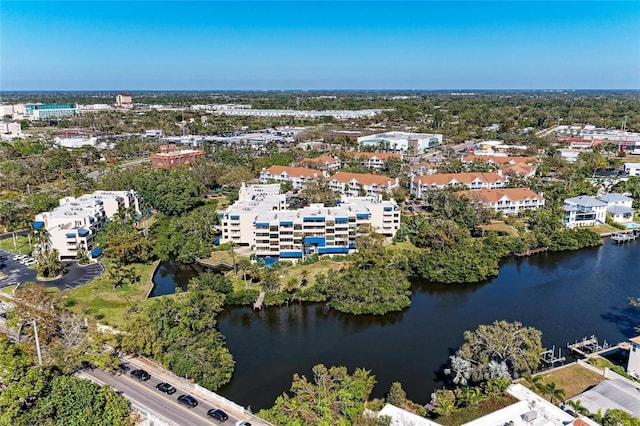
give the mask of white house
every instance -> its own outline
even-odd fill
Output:
[[[637,336],[630,339],[631,345],[628,361],[627,368],[626,372],[634,377],[640,378],[640,336]]]
[[[629,223],[633,221],[634,210],[632,207],[633,199],[624,195],[615,193],[608,193],[597,198],[601,201],[607,203],[607,213],[609,213],[613,221],[620,223]]]
[[[563,221],[566,227],[571,228],[582,226],[593,226],[597,224],[604,224],[606,220],[607,203],[586,195],[565,199],[563,207],[565,212],[565,216]]]
[[[417,176],[411,179],[410,192],[418,198],[422,198],[425,193],[431,189],[441,189],[454,186],[465,186],[472,190],[501,188],[505,186],[508,179],[497,173],[468,172],[470,173],[438,173],[429,175]]]

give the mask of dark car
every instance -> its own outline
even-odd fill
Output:
[[[223,411],[219,409],[209,409],[207,413],[208,416],[213,418],[219,421],[223,421],[228,420],[229,416]]]
[[[132,370],[130,374],[132,378],[136,378],[141,381],[145,381],[150,379],[150,375],[145,370],[139,369],[135,369],[137,370]]]
[[[172,394],[176,392],[176,388],[174,387],[170,384],[165,382],[161,382],[155,387],[160,391],[168,394]]]
[[[198,405],[198,401],[196,399],[189,395],[181,395],[177,398],[178,402],[186,406],[191,408],[196,406]]]

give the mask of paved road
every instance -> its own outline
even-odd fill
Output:
[[[161,416],[179,426],[222,425],[234,425],[238,419],[231,417],[227,421],[219,422],[207,417],[207,411],[212,408],[219,408],[199,400],[199,405],[193,408],[188,408],[177,402],[177,396],[184,394],[189,394],[188,390],[182,389],[176,383],[177,392],[171,395],[167,395],[159,391],[154,387],[162,381],[152,376],[149,380],[142,382],[132,378],[128,374],[115,375],[99,369],[86,369],[77,374],[81,377],[89,378],[104,384],[108,384],[118,391],[122,392],[123,396],[137,405]]]
[[[0,257],[6,257],[7,260],[0,262],[0,270],[4,275],[0,280],[0,288],[18,284],[23,284],[30,281],[45,285],[47,287],[55,287],[61,290],[69,289],[85,284],[101,275],[104,271],[104,267],[100,264],[90,264],[83,267],[76,262],[71,262],[65,263],[66,267],[66,271],[64,275],[57,279],[45,281],[38,280],[36,270],[23,265],[13,259],[14,254],[0,248]]]

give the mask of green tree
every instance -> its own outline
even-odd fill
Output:
[[[109,386],[101,386],[88,380],[80,379],[70,376],[58,376],[49,382],[45,396],[41,397],[33,408],[25,417],[28,424],[32,419],[34,424],[82,426],[106,426],[131,425],[130,410],[129,403]],[[47,422],[42,422],[44,418]]]
[[[400,382],[393,382],[387,394],[386,401],[391,404],[398,407],[402,407],[406,402],[407,398],[406,396],[406,392],[404,391]]]
[[[544,393],[550,396],[550,402],[554,403],[554,402],[560,402],[564,399],[565,395],[564,389],[557,387],[557,384],[552,381],[545,385],[544,389]]]
[[[298,426],[309,425],[349,425],[355,422],[364,410],[364,404],[371,392],[375,383],[375,377],[368,371],[358,368],[353,375],[349,375],[345,367],[332,367],[327,369],[324,365],[320,364],[313,367],[313,380],[309,382],[305,376],[294,375],[290,394],[284,393],[276,399],[273,407],[259,412],[258,416],[275,424]]]
[[[581,415],[586,416],[589,414],[589,410],[583,405],[582,406],[581,400],[577,399],[578,400],[571,400],[567,401],[567,405],[569,405],[577,415]]]
[[[465,331],[464,336],[465,342],[455,354],[474,363],[474,378],[478,379],[484,375],[491,361],[495,361],[499,363],[505,362],[512,377],[519,377],[522,373],[535,371],[540,362],[539,356],[542,351],[541,332],[533,327],[524,327],[520,322],[509,322],[504,321],[496,321],[490,325],[481,325],[474,331]]]
[[[602,420],[602,426],[640,426],[640,419],[620,409],[608,409],[605,414]]]

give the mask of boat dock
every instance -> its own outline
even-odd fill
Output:
[[[605,340],[601,346],[598,340],[595,335],[589,337],[585,337],[580,341],[576,341],[572,344],[567,343],[567,350],[571,352],[575,353],[583,357],[587,357],[589,355],[609,348],[610,346]]]
[[[257,301],[255,302],[253,307],[255,311],[256,310],[261,310],[262,308],[263,303],[265,295],[265,292],[261,292],[258,297]]]
[[[612,233],[610,237],[612,241],[613,241],[619,244],[622,243],[632,241],[638,238],[638,234],[635,230],[632,230],[628,231],[623,231]]]
[[[540,248],[532,249],[527,249],[526,251],[518,253],[514,253],[515,257],[521,257],[530,256],[534,254],[545,252],[549,249],[546,247],[538,247]]]

